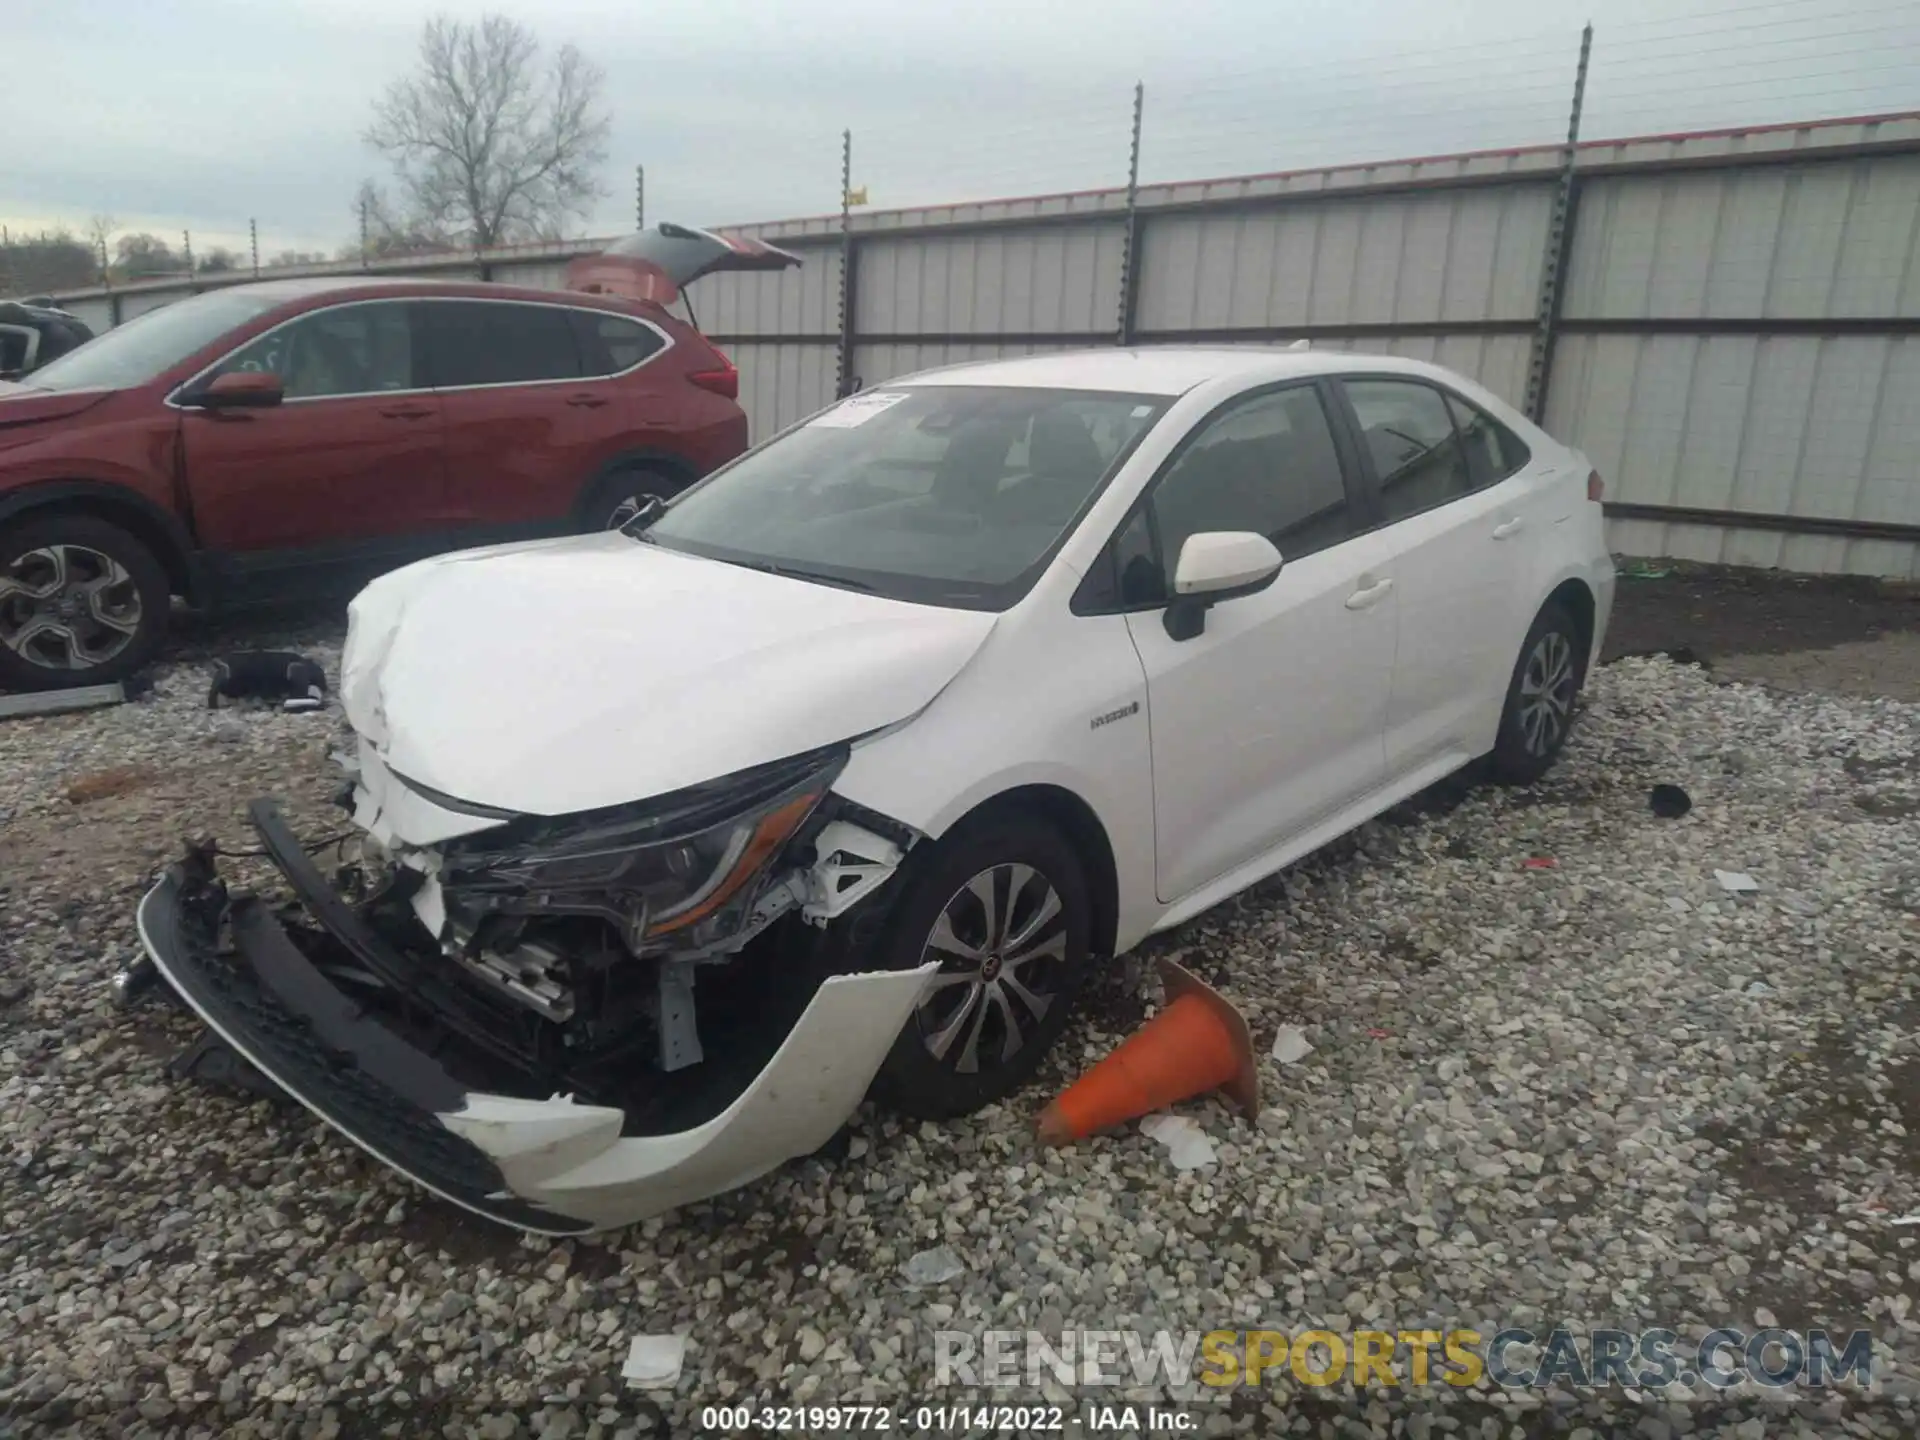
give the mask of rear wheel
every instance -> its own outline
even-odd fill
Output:
[[[147,546],[119,526],[85,513],[66,513],[25,521],[0,533],[0,689],[43,690],[112,682],[133,674],[154,659],[165,636],[171,590],[163,565]]]
[[[583,510],[583,530],[598,531],[619,529],[639,513],[649,496],[665,502],[683,489],[685,482],[659,468],[644,466],[627,466],[612,471],[594,487]]]
[[[1494,777],[1507,783],[1531,783],[1545,773],[1566,745],[1587,663],[1585,640],[1569,609],[1555,600],[1541,609],[1524,641],[1510,681],[1492,761]]]
[[[1068,841],[1048,823],[1028,814],[1009,812],[966,827],[943,840],[910,884],[886,928],[880,965],[911,969],[935,960],[941,966],[872,1085],[876,1101],[915,1118],[939,1119],[968,1113],[1005,1097],[1029,1077],[1063,1030],[1088,974],[1092,911],[1082,863]]]

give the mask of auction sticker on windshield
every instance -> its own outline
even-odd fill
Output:
[[[874,392],[852,396],[812,420],[809,426],[832,428],[855,428],[909,397],[906,392]]]

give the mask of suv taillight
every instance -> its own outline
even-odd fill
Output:
[[[739,380],[737,369],[723,353],[714,348],[713,354],[718,363],[718,368],[708,368],[692,372],[686,377],[691,384],[729,399],[738,400]]]
[[[1604,481],[1597,470],[1592,470],[1587,478],[1587,498],[1593,503],[1602,503],[1604,496]]]

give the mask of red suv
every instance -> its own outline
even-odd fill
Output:
[[[770,246],[664,225],[569,267],[567,291],[363,276],[273,281],[222,288],[155,310],[112,330],[14,384],[0,383],[0,688],[38,689],[119,679],[151,661],[163,638],[171,595],[210,608],[355,581],[434,551],[624,523],[650,495],[666,497],[743,451],[748,439],[735,368],[690,324],[667,312],[682,286],[715,269],[774,269],[800,261]]]

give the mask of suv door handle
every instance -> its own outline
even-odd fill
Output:
[[[383,417],[409,420],[430,417],[435,413],[432,408],[415,405],[402,405],[382,408],[379,412]]]
[[[597,408],[608,404],[607,398],[594,394],[577,394],[567,397],[566,403],[571,406],[587,408]]]
[[[1344,603],[1346,608],[1356,611],[1368,609],[1382,599],[1390,592],[1393,583],[1391,577],[1377,580],[1370,586],[1357,590],[1348,596]]]
[[[1499,540],[1507,538],[1519,532],[1524,527],[1524,520],[1518,516],[1500,524],[1491,532],[1494,539]]]

